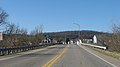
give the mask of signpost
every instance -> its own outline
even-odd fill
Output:
[[[0,32],[0,41],[3,40],[3,34],[4,33]]]

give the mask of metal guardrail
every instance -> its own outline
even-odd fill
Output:
[[[49,46],[54,45],[56,44],[39,44],[41,45],[37,45],[25,46],[21,46],[8,48],[0,48],[0,56],[12,54],[26,51],[31,50],[37,49],[40,48]]]
[[[90,46],[94,47],[106,50],[107,48],[108,47],[102,46],[94,45],[90,44],[82,43],[80,44]]]

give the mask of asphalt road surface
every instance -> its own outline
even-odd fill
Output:
[[[1,56],[0,59],[0,67],[120,67],[120,61],[116,59],[102,54],[88,48],[80,45],[79,46],[77,45],[72,44],[68,45],[57,45],[41,49],[39,49],[23,53],[15,54],[16,55]]]

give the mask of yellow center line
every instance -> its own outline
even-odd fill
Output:
[[[48,63],[48,67],[51,67],[61,56],[65,53],[67,49],[64,49],[60,55],[56,58],[55,57],[55,61],[54,59],[49,65]]]
[[[49,62],[43,65],[42,67],[47,67],[49,63],[50,64],[55,58],[57,58],[58,55],[56,55],[56,56],[52,58]]]
[[[51,59],[51,60],[42,66],[43,67],[50,67],[62,56],[66,51],[68,46],[62,50],[59,55],[57,55]]]

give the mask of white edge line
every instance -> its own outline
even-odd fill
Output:
[[[95,54],[91,52],[79,45],[77,46],[81,47],[88,52],[93,55],[107,63],[113,66],[113,67],[117,67],[117,66],[109,62]]]

